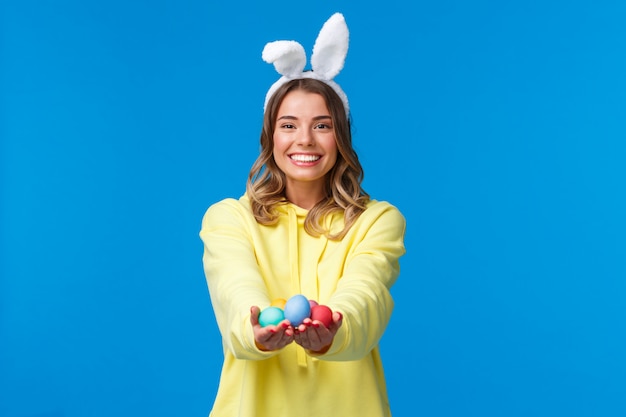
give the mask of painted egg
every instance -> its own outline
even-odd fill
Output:
[[[258,319],[261,326],[264,327],[271,325],[276,325],[280,323],[285,318],[283,310],[278,307],[274,306],[270,306],[261,311]]]
[[[273,300],[270,305],[273,306],[280,307],[278,308],[284,309],[284,307],[286,303],[286,299],[282,298],[277,298]]]
[[[309,302],[311,308],[319,304],[318,303],[318,302],[312,299],[310,299]]]
[[[324,305],[317,305],[311,308],[311,320],[317,320],[323,323],[325,327],[329,327],[333,321],[332,318],[332,310],[328,307]]]
[[[304,319],[309,317],[311,309],[310,304],[308,299],[302,295],[295,295],[290,298],[287,301],[284,308],[284,315],[287,320],[289,320],[292,326],[297,326],[301,324]]]

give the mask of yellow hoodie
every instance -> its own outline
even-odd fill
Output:
[[[279,223],[266,227],[257,223],[251,211],[248,198],[244,195],[239,200],[226,199],[211,206],[204,215],[200,235],[204,245],[203,263],[212,305],[222,337],[224,360],[218,391],[210,417],[335,417],[387,417],[391,415],[378,343],[384,332],[393,309],[390,289],[399,275],[399,259],[405,252],[404,244],[405,220],[397,208],[386,202],[371,201],[367,208],[341,241],[333,241],[323,237],[312,237],[303,230],[307,210],[291,204],[281,205]],[[313,356],[294,342],[280,351],[262,352],[256,347],[250,320],[250,307],[254,305],[264,308],[275,298],[287,298],[299,293],[343,314],[343,323],[326,354]],[[327,220],[333,234],[343,227],[343,214],[336,214]]]

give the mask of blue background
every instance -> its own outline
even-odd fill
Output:
[[[407,217],[406,255],[394,293],[397,308],[381,344],[394,416],[587,416],[626,416],[626,4],[622,1],[493,1],[275,2],[26,0],[1,2],[0,105],[1,148],[0,415],[6,417],[165,416],[207,416],[216,390],[221,362],[221,347],[201,266],[200,220],[207,206],[220,199],[242,195],[248,171],[257,154],[264,94],[278,76],[260,57],[266,41],[296,39],[310,52],[321,25],[334,11],[344,12],[352,36],[346,66],[337,78],[352,102],[355,145],[366,171],[365,188],[375,198],[395,203]]]

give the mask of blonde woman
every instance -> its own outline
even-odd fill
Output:
[[[298,74],[284,75],[267,95],[261,139],[261,152],[250,172],[245,194],[238,199],[226,199],[212,205],[204,216],[200,235],[204,243],[203,263],[212,304],[222,337],[224,359],[219,388],[210,417],[254,416],[336,416],[383,417],[391,414],[378,344],[384,333],[394,306],[390,291],[399,274],[399,259],[405,252],[404,244],[405,218],[392,204],[371,199],[361,186],[363,171],[352,143],[347,97],[326,73],[321,76],[302,71]],[[286,319],[275,325],[261,326],[258,314],[275,299],[287,299],[297,293],[330,308],[333,312],[330,324],[308,318],[295,325]],[[335,23],[342,31],[343,16],[334,14]],[[337,37],[323,36],[324,28],[317,39],[336,41]]]

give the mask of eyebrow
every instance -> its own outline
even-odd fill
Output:
[[[298,118],[294,116],[289,115],[285,115],[280,117],[276,120],[297,120]],[[321,116],[317,116],[313,117],[314,122],[315,121],[319,120],[330,119],[332,120],[332,117],[328,115],[319,115]]]

